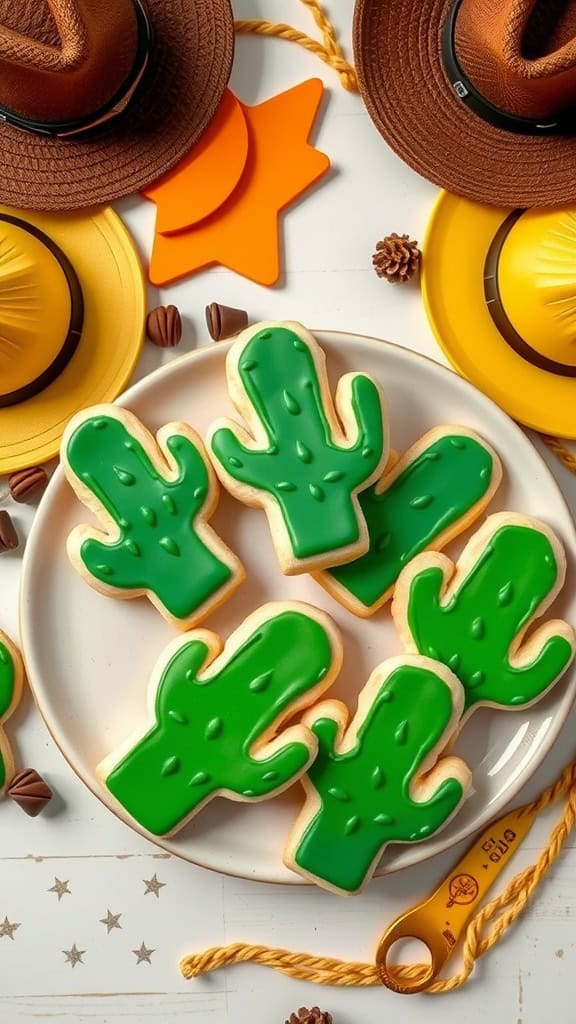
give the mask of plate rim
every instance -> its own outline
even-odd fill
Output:
[[[36,535],[41,532],[43,496],[33,521],[23,556],[18,599],[18,621],[20,648],[30,691],[41,718],[57,748],[77,778],[105,809],[137,835],[151,844],[192,865],[230,877],[270,885],[313,887],[313,883],[294,873],[294,877],[277,879],[257,877],[197,859],[184,851],[174,849],[170,837],[154,837],[105,800],[95,779],[87,779],[69,756],[51,723],[49,714],[43,709],[41,697],[29,669],[28,645],[33,631],[25,612],[26,604],[24,597],[37,547]],[[310,332],[320,341],[330,339],[366,343],[390,349],[407,359],[431,364],[434,370],[454,378],[465,391],[469,390],[490,406],[532,451],[564,509],[572,537],[564,539],[566,548],[572,541],[572,549],[576,551],[576,519],[564,494],[545,460],[523,428],[492,400],[464,376],[433,358],[402,345],[372,336],[337,330],[309,328]],[[535,774],[552,749],[576,700],[576,671],[571,682],[564,693],[562,712],[553,718],[544,741],[537,749],[524,773],[519,773],[507,789],[505,799],[496,803],[489,818],[478,821],[444,845],[407,864],[398,864],[376,872],[374,879],[425,864],[433,858],[444,854],[452,846],[469,839],[497,818]],[[226,355],[235,340],[231,339],[215,344],[206,344],[159,367],[127,389],[112,404],[127,408],[133,399],[155,387],[156,382],[177,372],[183,365],[213,358],[211,354],[216,350]],[[66,480],[60,463],[49,481],[45,496],[49,498]],[[424,842],[412,845],[426,851],[428,843]]]

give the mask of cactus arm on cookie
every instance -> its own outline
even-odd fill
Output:
[[[357,615],[364,617],[374,614],[391,596],[399,574],[415,555],[427,549],[439,550],[478,517],[494,495],[502,476],[500,460],[491,447],[473,432],[457,427],[440,427],[427,433],[376,483],[362,493],[359,499],[368,527],[371,549],[353,562],[317,574],[318,581],[334,597]]]
[[[318,754],[303,780],[307,800],[293,832],[284,858],[288,867],[320,884],[344,895],[358,892],[372,875],[386,844],[396,842],[409,843],[424,840],[444,826],[458,809],[470,784],[470,773],[461,760],[451,757],[437,760],[438,753],[446,744],[457,726],[464,702],[461,685],[451,672],[424,657],[392,658],[377,668],[360,695],[357,714],[349,726],[347,708],[331,700],[311,710],[303,719],[318,738]]]
[[[21,656],[9,639],[0,631],[0,795],[3,793],[14,772],[14,759],[11,747],[4,731],[4,725],[14,712],[20,701],[23,686],[24,672]]]
[[[97,773],[110,793],[143,828],[155,835],[172,834],[218,794],[239,801],[257,801],[277,794],[300,777],[316,753],[316,740],[310,731],[299,724],[278,733],[283,721],[311,703],[330,685],[340,668],[342,652],[338,631],[325,614],[300,603],[269,604],[250,616],[223,648],[216,635],[201,630],[182,638],[169,648],[152,679],[150,689],[152,727],[144,734],[128,740],[121,751],[114,753],[99,766]]]
[[[266,509],[283,572],[302,572],[347,560],[368,549],[368,535],[357,494],[372,483],[384,469],[388,452],[388,436],[384,400],[379,386],[365,374],[349,374],[340,379],[333,404],[327,380],[324,354],[312,336],[297,324],[264,324],[243,333],[229,352],[227,370],[231,398],[248,423],[248,431],[228,419],[214,423],[207,444],[217,472],[225,486],[240,500]]]
[[[199,437],[185,424],[171,424],[161,429],[156,441],[131,413],[106,405],[82,413],[72,421],[64,437],[62,450],[65,474],[81,501],[96,512],[105,530],[82,526],[72,532],[67,545],[72,563],[96,588],[113,597],[133,597],[147,594],[159,610],[175,625],[186,628],[197,622],[231,593],[244,577],[243,566],[206,523],[217,505],[218,485]]]
[[[536,616],[541,616],[562,588],[565,574],[565,558],[561,545],[550,529],[535,520],[510,513],[501,513],[490,517],[468,544],[456,566],[442,554],[424,554],[415,559],[399,578],[393,605],[393,617],[407,649],[435,658],[451,668],[462,682],[465,692],[465,716],[480,704],[509,709],[528,706],[546,693],[563,674],[573,659],[576,647],[573,627],[562,621],[550,621],[525,635]]]

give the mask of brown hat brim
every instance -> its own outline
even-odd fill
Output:
[[[357,0],[354,21],[354,50],[361,91],[369,113],[377,128],[394,151],[410,166],[424,177],[449,191],[486,204],[507,207],[524,207],[568,205],[576,201],[576,176],[573,171],[576,154],[576,135],[541,137],[513,134],[491,126],[467,108],[456,96],[444,72],[441,56],[441,35],[454,0]]]
[[[147,8],[154,31],[155,45],[153,66],[133,105],[117,123],[89,140],[68,141],[36,136],[6,125],[0,126],[0,203],[29,209],[52,210],[70,210],[102,204],[140,190],[171,169],[202,135],[217,109],[229,79],[234,51],[234,27],[230,0],[147,0]]]

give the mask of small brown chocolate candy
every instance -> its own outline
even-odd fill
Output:
[[[249,320],[247,312],[243,310],[221,305],[217,303],[213,303],[206,307],[206,320],[209,333],[214,341],[225,340],[239,333],[248,326]]]
[[[147,320],[147,335],[151,342],[161,348],[175,347],[180,343],[182,336],[182,320],[180,312],[175,305],[155,307],[149,314]]]
[[[47,474],[44,468],[40,466],[36,466],[23,470],[12,473],[9,477],[8,482],[11,495],[14,500],[20,503],[27,502],[44,490],[48,480]]]
[[[52,798],[53,794],[51,789],[37,771],[33,769],[26,769],[15,775],[8,788],[8,795],[31,817],[36,817],[41,813]]]
[[[13,522],[11,517],[7,511],[0,511],[0,553],[16,549],[19,544],[19,539]]]

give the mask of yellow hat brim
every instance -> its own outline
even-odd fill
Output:
[[[568,438],[576,438],[576,379],[556,375],[532,365],[512,349],[494,324],[485,303],[483,276],[487,253],[496,233],[511,210],[483,206],[443,191],[438,198],[429,221],[423,248],[422,293],[427,316],[440,346],[457,371],[493,400],[514,419],[535,430]]]
[[[62,434],[69,419],[82,408],[114,400],[127,384],[140,354],[144,335],[146,304],[146,294],[143,270],[133,240],[118,215],[110,208],[70,214],[51,214],[17,210],[0,206],[0,212],[17,216],[37,227],[56,242],[74,267],[83,292],[85,313],[83,333],[77,350],[63,373],[46,389],[32,398],[15,406],[0,410],[0,475],[49,460],[58,454]]]

